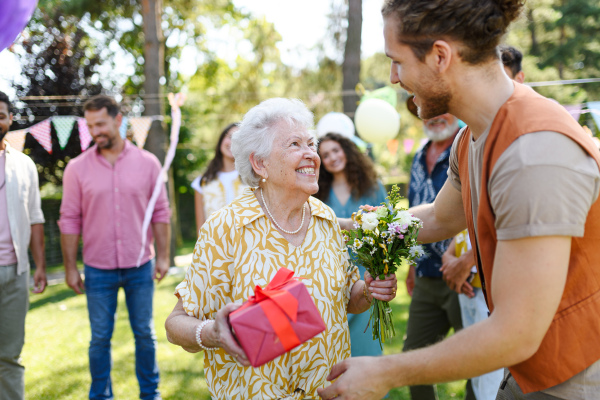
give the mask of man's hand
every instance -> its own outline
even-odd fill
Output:
[[[155,269],[154,272],[153,279],[156,279],[158,283],[159,282],[168,274],[169,268],[169,261],[167,260],[161,259],[163,260],[156,259]]]
[[[354,227],[354,221],[350,218],[338,218],[338,222],[342,230],[348,230],[348,231],[356,229]]]
[[[67,284],[75,293],[80,294],[84,294],[85,288],[83,281],[77,268],[67,268],[65,272],[65,279]]]
[[[33,286],[32,292],[37,294],[42,293],[43,293],[47,285],[47,279],[46,272],[44,268],[36,268],[34,275],[34,288]]]
[[[415,285],[415,266],[410,264],[408,273],[406,279],[406,286],[408,294],[412,297],[413,292]]]
[[[344,400],[371,400],[382,399],[391,388],[386,381],[387,374],[385,368],[384,357],[358,357],[347,359],[335,365],[326,380],[330,381],[337,379],[330,387],[317,389],[319,396],[325,400],[329,399]]]
[[[464,255],[460,257],[456,257],[445,252],[442,258],[443,264],[440,270],[443,274],[443,278],[449,288],[458,293],[462,293],[463,285],[466,283],[470,286],[466,281],[470,276],[473,263],[472,257],[464,257]],[[471,288],[470,287],[472,293],[472,286]]]

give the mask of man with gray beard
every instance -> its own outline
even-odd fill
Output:
[[[463,328],[458,294],[448,287],[443,279],[442,266],[442,257],[448,246],[450,239],[424,245],[425,255],[418,260],[416,264],[409,267],[406,283],[408,292],[412,297],[403,352],[428,346],[441,340],[446,336],[451,328],[457,331]],[[454,139],[459,130],[458,119],[450,114],[445,114],[423,121],[425,135],[429,141],[415,154],[412,166],[408,196],[410,207],[433,202],[447,179],[450,151]],[[415,400],[436,400],[438,397],[435,385],[410,386],[411,397]],[[417,110],[412,97],[407,100],[407,108],[417,117]],[[467,399],[475,399],[469,382],[467,386]],[[472,296],[472,292],[467,294]]]

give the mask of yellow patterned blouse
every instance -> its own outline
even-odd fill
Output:
[[[253,294],[255,285],[265,286],[274,276],[280,267],[285,267],[295,272],[295,276],[301,277],[322,316],[326,326],[326,331],[274,360],[258,368],[243,367],[222,349],[204,352],[205,373],[210,392],[214,399],[318,399],[316,389],[327,385],[326,377],[334,365],[350,356],[350,343],[346,310],[352,286],[360,279],[357,267],[350,268],[342,236],[334,212],[319,200],[309,197],[311,215],[310,223],[303,245],[296,247],[283,238],[263,212],[251,189],[247,189],[244,194],[228,206],[213,214],[202,227],[194,252],[193,260],[184,280],[176,287],[176,295],[182,299],[184,309],[191,316],[201,319],[214,319],[216,312],[228,303],[242,302]]]

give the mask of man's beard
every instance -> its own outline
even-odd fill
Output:
[[[441,119],[446,126],[441,130],[436,130],[428,128],[426,124],[424,126],[424,133],[428,139],[434,142],[440,142],[445,140],[453,136],[458,129],[458,122],[456,119],[453,124],[448,124],[447,120]],[[434,121],[437,118],[433,118]]]
[[[8,130],[4,131],[0,129],[0,142],[2,142],[3,141],[5,137],[8,132]]]
[[[427,87],[421,87],[419,91],[422,93],[416,96],[420,100],[421,106],[418,107],[418,113],[420,118],[424,120],[430,119],[449,112],[449,104],[452,96],[445,82],[432,72],[431,71],[423,81],[428,82]]]

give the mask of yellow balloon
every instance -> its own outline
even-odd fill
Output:
[[[393,106],[383,100],[375,98],[371,98],[361,102],[356,111],[354,120],[357,131],[364,141],[375,143],[385,143],[389,140],[394,138],[398,134],[400,126],[400,116]]]

